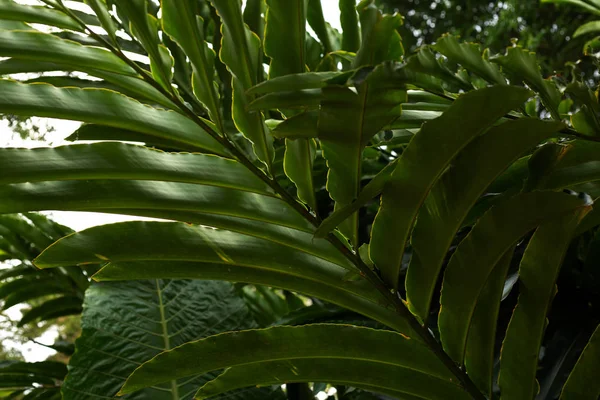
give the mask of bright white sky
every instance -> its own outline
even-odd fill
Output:
[[[25,147],[30,148],[35,147],[56,146],[70,144],[63,140],[76,130],[80,123],[72,121],[41,119],[37,120],[47,122],[55,128],[55,132],[47,134],[45,141],[22,140],[11,132],[6,121],[0,121],[0,147]],[[49,215],[56,221],[78,231],[94,226],[129,220],[142,219],[133,217],[98,213],[53,211],[44,213]],[[18,348],[22,352],[26,360],[30,362],[42,361],[54,353],[54,351],[31,342],[23,345],[10,340],[11,332],[0,332],[0,338],[4,346]],[[340,13],[338,4],[338,0],[321,0],[325,18],[334,28],[341,30],[339,18]],[[48,344],[53,344],[58,332],[50,330],[37,341]],[[15,305],[5,313],[13,320],[18,320],[22,316],[19,307]],[[35,4],[35,0],[20,0],[21,3]],[[82,3],[69,3],[80,6]]]

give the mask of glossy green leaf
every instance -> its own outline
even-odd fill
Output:
[[[600,21],[591,21],[579,26],[573,35],[574,38],[584,35],[592,33],[596,33],[600,31]]]
[[[296,0],[292,2],[285,0],[267,0],[267,7],[265,37],[265,54],[272,58],[269,69],[269,78],[305,72],[306,68],[306,16],[307,0]],[[284,160],[284,171],[297,188],[298,198],[310,206],[313,211],[317,209],[312,173],[313,162],[316,155],[316,144],[314,140],[305,139],[286,140]]]
[[[389,79],[393,71],[385,65],[377,67],[361,81],[355,80],[356,92],[346,87],[332,85],[324,88],[318,125],[319,137],[324,156],[328,166],[327,189],[330,195],[336,202],[336,208],[347,206],[355,199],[359,192],[362,167],[362,154],[366,145],[377,132],[401,114],[401,104],[406,101],[406,90],[403,85],[396,85]],[[342,224],[340,228],[353,244],[357,244],[357,215],[355,214]]]
[[[165,31],[183,50],[190,60],[193,70],[193,85],[194,93],[207,109],[212,120],[218,128],[220,132],[224,132],[224,128],[220,110],[219,97],[214,84],[215,72],[215,52],[207,46],[203,33],[203,19],[194,14],[192,2],[176,0],[167,0],[162,2],[162,26]]]
[[[122,143],[97,143],[93,144],[82,144],[49,148],[22,149],[14,148],[0,148],[0,184],[65,180],[118,179],[165,181],[188,183],[223,187],[273,196],[273,192],[268,185],[251,173],[238,162],[216,156],[191,153],[170,153]]]
[[[155,17],[148,13],[148,2],[145,0],[132,0],[128,1],[115,3],[117,7],[127,18],[131,27],[131,32],[137,37],[149,56],[151,64],[151,68],[152,74],[155,80],[160,83],[163,88],[172,93],[171,82],[173,61],[168,51],[165,46],[161,44],[158,31],[158,22]]]
[[[598,15],[600,15],[600,6],[595,6],[593,2],[594,0],[590,2],[586,0],[541,0],[542,3],[548,3],[565,4],[572,5],[580,7],[584,9],[588,12]]]
[[[376,302],[364,298],[354,292],[352,283],[347,283],[346,276],[348,271],[339,272],[338,270],[322,271],[315,273],[309,271],[301,265],[292,264],[288,263],[285,267],[278,270],[250,266],[229,264],[225,267],[221,264],[203,262],[173,261],[129,261],[125,262],[110,262],[92,277],[99,281],[110,281],[166,278],[179,279],[224,280],[234,282],[244,282],[289,290],[318,298],[352,311],[356,312],[382,324],[410,336],[415,340],[419,340],[412,330],[407,326],[406,321],[398,316],[392,309],[383,307]]]
[[[452,61],[460,64],[469,71],[473,72],[489,82],[493,84],[505,85],[506,81],[495,64],[482,57],[481,49],[477,43],[458,42],[457,37],[447,34],[437,40],[433,47],[442,54]]]
[[[383,15],[375,4],[374,0],[363,0],[356,6],[360,17],[360,21],[362,41],[361,45],[357,52],[353,65],[355,67],[359,67],[369,65],[376,65],[386,61],[399,61],[404,52],[401,41],[400,36],[397,31],[402,23],[402,17],[398,14],[388,15],[390,14]]]
[[[512,82],[517,83],[524,83],[537,93],[539,93],[543,103],[555,120],[560,120],[560,114],[558,110],[562,97],[555,83],[551,79],[546,80],[542,78],[540,68],[533,52],[530,52],[520,47],[509,47],[505,56],[497,57],[493,60],[502,66],[503,71],[508,74]]]
[[[557,122],[546,122],[535,119],[523,118],[493,127],[485,134],[476,138],[463,149],[453,161],[452,166],[432,188],[420,212],[412,234],[412,256],[406,278],[407,301],[410,309],[422,320],[427,320],[436,283],[449,247],[467,214],[492,181],[524,153],[546,138],[550,137],[564,126]]]
[[[451,258],[444,275],[441,298],[441,308],[438,321],[442,343],[446,352],[457,362],[463,362],[467,336],[477,300],[494,267],[509,248],[528,232],[549,218],[557,218],[576,209],[587,207],[586,201],[565,193],[547,192],[532,192],[515,196],[498,204],[482,216],[465,239],[461,242]]]
[[[252,97],[246,92],[258,83],[258,76],[263,72],[259,61],[260,45],[260,39],[246,27],[242,20],[241,4],[239,0],[210,0],[223,22],[222,31],[223,35],[222,46],[220,52],[220,59],[226,65],[232,75],[233,100],[232,111],[233,119],[236,126],[253,144],[254,151],[257,157],[265,164],[268,171],[272,173],[272,161],[274,157],[272,138],[261,113],[248,111],[248,104],[252,101]]]
[[[30,60],[23,60],[16,57],[0,62],[0,75],[33,72],[46,72],[59,71],[64,72],[79,71],[84,72],[92,76],[105,80],[106,82],[91,81],[93,86],[89,87],[102,88],[109,85],[111,89],[118,87],[117,91],[129,96],[146,102],[150,101],[153,103],[161,105],[168,109],[177,109],[176,105],[151,85],[139,78],[105,71],[89,67],[76,66],[49,62],[41,62]],[[41,82],[47,82],[57,86],[52,79],[57,79],[62,77],[43,76],[37,79]]]
[[[435,54],[429,47],[423,47],[414,55],[407,58],[406,63],[406,67],[402,71],[405,75],[405,79],[420,88],[430,90],[435,93],[444,93],[447,88],[453,92],[458,92],[461,90],[468,91],[473,89],[472,84],[468,81],[451,71]]]
[[[207,212],[196,212],[172,210],[128,208],[94,208],[95,212],[100,212],[131,215],[184,222],[205,225],[264,239],[296,249],[334,263],[346,269],[354,269],[353,265],[336,249],[327,240],[315,240],[312,233],[279,225],[271,224],[257,219],[253,220],[226,215],[214,214]]]
[[[315,197],[315,192],[312,173],[313,169],[313,165],[316,155],[316,151],[317,145],[315,140],[311,139],[286,139],[285,145],[286,149],[284,159],[284,170],[286,174],[290,179],[296,185],[298,198],[310,206],[312,210],[317,210],[317,203]]]
[[[502,347],[499,382],[503,398],[533,398],[539,392],[539,385],[536,380],[537,367],[540,349],[547,321],[546,317],[556,291],[555,283],[566,252],[576,227],[591,207],[584,207],[555,220],[543,224],[536,231],[526,249],[519,268],[519,284],[520,292],[517,305],[512,315]]]
[[[114,141],[137,142],[143,143],[148,147],[154,148],[165,151],[202,152],[202,148],[189,144],[181,142],[175,139],[166,139],[133,131],[133,130],[110,127],[97,124],[84,124],[64,140],[73,142],[86,141]]]
[[[174,276],[178,263],[182,265],[181,272],[195,277],[202,276],[203,270],[213,268],[213,273],[221,273],[219,279],[228,279],[229,274],[234,274],[234,279],[240,277],[239,268],[251,277],[239,281],[254,282],[252,274],[274,275],[280,281],[264,283],[275,286],[300,291],[296,285],[302,285],[309,293],[320,292],[319,297],[324,297],[340,304],[358,312],[363,312],[412,336],[412,331],[405,322],[392,311],[378,305],[381,295],[364,281],[354,282],[343,280],[348,270],[340,265],[298,250],[269,241],[232,232],[178,223],[131,222],[92,228],[58,241],[35,260],[36,265],[43,268],[65,265],[95,263],[109,261],[116,264],[141,262],[141,272],[146,268],[159,276]],[[120,276],[125,276],[130,268],[126,266]]]
[[[267,0],[267,7],[264,50],[266,55],[270,57],[271,61],[269,69],[269,77],[277,77],[297,73],[305,72],[306,68],[306,47],[305,43],[306,31],[306,12],[308,0]]]
[[[279,326],[261,330],[250,330],[238,333],[227,333],[192,342],[171,351],[161,354],[139,368],[129,377],[120,393],[129,393],[174,378],[189,376],[226,367],[245,366],[249,367],[256,366],[258,371],[265,371],[260,364],[279,360],[286,361],[292,371],[296,360],[310,360],[314,358],[325,358],[332,361],[355,363],[365,362],[372,365],[383,364],[389,368],[397,367],[404,368],[418,376],[420,372],[429,374],[442,385],[444,381],[448,384],[445,388],[460,388],[450,382],[452,378],[441,363],[428,348],[395,332],[345,325],[318,324],[298,327]],[[229,348],[227,353],[220,352],[221,348]],[[304,364],[299,364],[300,369],[306,371]],[[460,396],[461,389],[453,391]],[[393,380],[388,379],[389,384],[393,384]]]
[[[12,0],[0,0],[0,13],[1,19],[43,24],[66,29],[81,31],[81,26],[74,20],[62,12],[43,6],[31,6],[20,4]]]
[[[321,380],[337,385],[347,385],[385,394],[398,398],[405,399],[404,395],[413,395],[422,400],[422,398],[444,400],[449,398],[456,399],[467,399],[471,398],[458,385],[410,369],[387,364],[363,360],[341,359],[330,359],[317,357],[297,359],[270,361],[228,368],[222,375],[204,385],[196,394],[197,399],[208,399],[231,390],[258,384],[263,385],[287,382],[311,382]]]
[[[405,245],[418,211],[435,182],[452,160],[469,142],[482,133],[504,114],[522,104],[531,95],[528,90],[511,86],[495,86],[463,94],[442,116],[425,124],[421,130],[411,141],[400,157],[397,165],[383,192],[382,203],[373,225],[371,236],[370,255],[376,266],[381,270],[383,278],[390,287],[397,288],[400,267]]]
[[[304,110],[316,109],[318,108],[323,97],[323,89],[301,89],[303,90],[283,91],[268,94],[258,98],[248,105],[248,109],[252,111],[274,109],[282,109],[286,110],[291,109]]]
[[[394,160],[380,171],[361,191],[354,202],[335,211],[328,217],[324,220],[315,232],[315,238],[324,237],[344,220],[357,211],[368,202],[380,194],[390,178],[397,164],[397,160]]]
[[[596,378],[600,369],[600,326],[598,326],[594,332],[583,352],[579,358],[564,387],[561,394],[560,400],[592,400],[597,399],[600,394],[600,381]]]
[[[507,274],[514,252],[514,246],[503,255],[494,268],[479,296],[470,327],[466,346],[465,361],[466,371],[473,381],[482,392],[490,398],[493,398],[493,374],[496,358],[496,332],[500,307]]]
[[[208,214],[226,215],[280,225],[312,233],[312,227],[285,202],[277,198],[239,190],[207,185],[199,186],[194,184],[140,180],[96,180],[62,181],[0,185],[1,213],[11,213],[29,211],[54,210],[88,211],[112,209],[137,209],[187,211],[191,213],[198,211]]]
[[[357,52],[360,47],[361,40],[358,21],[358,17],[356,7],[356,0],[339,0],[340,18],[342,30],[342,50],[353,52]]]
[[[32,115],[91,122],[121,128],[129,129],[150,135],[173,140],[194,145],[218,154],[226,154],[222,146],[195,123],[182,115],[175,112],[156,109],[145,105],[119,94],[104,90],[68,88],[57,88],[44,84],[34,84],[28,85],[6,80],[0,80],[0,91],[4,94],[0,99],[0,112],[26,116]]]
[[[102,26],[109,36],[113,43],[118,45],[118,42],[116,34],[117,28],[116,24],[109,12],[108,4],[106,4],[106,0],[85,0],[85,3],[90,6],[98,18]]]
[[[251,88],[248,92],[250,94],[266,94],[274,92],[291,91],[307,89],[319,89],[331,82],[343,83],[353,74],[350,72],[331,72],[310,72],[299,74],[292,74],[279,77],[265,81]]]
[[[9,31],[0,29],[0,57],[14,57],[36,61],[53,62],[70,65],[74,67],[90,68],[130,76],[138,75],[130,66],[118,57],[105,49],[89,46],[83,46],[75,42],[61,39],[53,35],[36,31]]]
[[[337,49],[334,45],[334,41],[332,37],[331,30],[332,28],[326,23],[321,3],[321,0],[308,0],[307,19],[310,26],[316,34],[323,47],[325,55]]]
[[[129,374],[138,366],[162,351],[173,348],[191,340],[195,340],[224,331],[252,328],[256,325],[242,299],[236,296],[231,285],[222,282],[148,280],[131,282],[105,283],[92,285],[86,294],[85,309],[82,318],[82,333],[76,344],[76,351],[69,364],[69,373],[62,388],[64,400],[85,399],[115,395]],[[214,375],[199,376],[146,389],[138,395],[124,398],[180,399],[188,398],[192,392],[205,382],[212,379]],[[261,397],[247,396],[251,399],[257,399]]]
[[[251,31],[255,33],[261,40],[263,40],[265,20],[264,17],[266,9],[266,4],[265,0],[247,0],[244,8],[243,15],[243,19],[245,24],[247,24]]]

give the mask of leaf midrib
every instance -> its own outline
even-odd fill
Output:
[[[164,343],[164,350],[166,351],[171,350],[169,334],[168,333],[168,328],[167,321],[165,317],[164,304],[163,305],[162,293],[160,289],[159,281],[155,280],[156,289],[158,301],[158,306],[160,318],[162,334],[163,339]],[[171,380],[171,392],[173,400],[179,400],[178,388],[176,380]]]

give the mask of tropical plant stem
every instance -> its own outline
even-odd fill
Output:
[[[278,184],[275,178],[270,177],[248,159],[225,135],[221,135],[215,131],[191,110],[176,96],[164,88],[157,82],[143,69],[110,43],[87,27],[88,26],[60,2],[62,10],[81,25],[88,33],[92,37],[116,55],[139,73],[143,80],[158,90],[175,104],[185,114],[231,153],[235,158],[255,175],[271,187],[277,194],[315,227],[320,225],[321,221]],[[326,238],[334,246],[351,262],[356,266],[362,276],[381,293],[388,303],[393,305],[396,312],[399,316],[408,322],[410,326],[448,369],[459,381],[464,389],[474,400],[486,400],[486,398],[479,390],[470,378],[450,357],[443,349],[439,342],[432,336],[427,328],[419,323],[415,317],[408,309],[401,298],[388,287],[375,272],[364,263],[356,253],[350,249],[333,233],[329,233]]]

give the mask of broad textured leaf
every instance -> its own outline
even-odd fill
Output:
[[[194,93],[207,109],[212,120],[218,128],[220,132],[224,132],[224,128],[220,110],[219,97],[214,84],[215,72],[215,52],[207,46],[203,33],[203,20],[194,13],[192,2],[177,0],[164,0],[162,4],[162,24],[165,31],[183,50],[190,60],[193,70],[193,85]]]
[[[57,88],[44,84],[34,84],[28,85],[6,80],[0,80],[0,90],[3,94],[0,100],[0,112],[26,116],[36,116],[75,120],[97,123],[114,127],[127,129],[196,146],[218,154],[227,154],[222,146],[191,120],[176,112],[157,109],[145,105],[119,94],[104,90],[65,88]]]
[[[475,139],[461,151],[453,162],[451,167],[433,187],[418,215],[418,219],[412,234],[412,256],[406,278],[407,301],[411,310],[422,320],[427,320],[432,296],[445,257],[455,235],[469,211],[492,181],[524,153],[543,140],[553,135],[562,128],[563,124],[556,122],[546,122],[535,119],[521,119],[514,121],[509,121],[492,128],[485,134]]]
[[[356,0],[339,0],[340,15],[340,19],[342,30],[342,50],[353,52],[357,52],[360,47],[361,40],[358,21],[358,17],[356,7]]]
[[[600,367],[599,363],[600,357],[600,324],[593,334],[570,375],[562,391],[560,400],[592,400],[597,399],[600,394],[600,382],[597,378]]]
[[[551,80],[544,80],[541,75],[540,68],[534,54],[519,47],[509,47],[506,54],[507,55],[494,58],[493,60],[502,66],[503,70],[510,78],[512,82],[517,83],[523,82],[539,94],[544,105],[555,119],[560,120],[559,105],[562,99],[562,96],[555,83]]]
[[[62,12],[43,6],[30,6],[17,3],[12,0],[0,0],[0,19],[19,21],[31,23],[36,23],[48,25],[56,27],[78,31],[82,30],[81,26],[74,20]]]
[[[547,192],[532,192],[515,196],[498,204],[482,216],[465,239],[460,244],[450,260],[445,272],[440,303],[441,307],[438,322],[442,343],[446,352],[458,363],[463,361],[468,332],[479,296],[494,267],[509,248],[528,232],[550,218],[557,218],[578,208],[588,207],[586,201],[565,193]]]
[[[564,257],[574,232],[581,219],[590,211],[592,207],[585,207],[558,219],[544,223],[536,231],[526,249],[519,267],[519,286],[520,292],[517,305],[508,326],[501,353],[499,383],[503,398],[533,398],[539,392],[539,385],[536,380],[536,375],[541,344],[547,322],[546,318],[556,291],[555,283]]]
[[[462,390],[456,385],[451,383],[452,378],[443,365],[426,346],[393,332],[347,325],[318,324],[298,327],[276,327],[260,330],[250,330],[238,333],[227,333],[187,344],[171,351],[161,354],[139,368],[130,376],[122,389],[122,393],[127,393],[172,379],[198,374],[226,367],[256,367],[257,376],[269,373],[261,364],[275,361],[286,362],[288,369],[294,370],[294,362],[300,361],[298,372],[307,371],[305,362],[315,358],[330,359],[333,365],[348,362],[357,366],[364,362],[367,369],[382,363],[387,368],[399,367],[407,369],[408,376],[420,377],[420,372],[430,375],[439,386],[443,385],[460,397]],[[222,348],[230,349],[227,353],[220,352]],[[386,379],[391,386],[395,379]],[[364,377],[365,383],[369,384],[368,378]],[[357,380],[361,377],[354,375]],[[356,384],[360,386],[360,380]]]
[[[256,326],[244,302],[234,294],[232,286],[224,282],[178,280],[174,281],[149,280],[143,281],[95,284],[86,292],[85,307],[82,319],[82,333],[76,344],[76,351],[69,364],[69,373],[62,389],[65,400],[112,397],[116,394],[128,375],[138,366],[161,352],[188,342],[225,331],[251,328]],[[172,381],[125,398],[129,399],[191,399],[195,390],[214,375],[191,377],[178,382]],[[260,399],[260,396],[238,397],[234,395],[233,399]],[[263,393],[267,399],[268,391]]]
[[[512,86],[494,86],[465,94],[457,99],[449,109],[440,117],[425,124],[421,130],[411,141],[400,157],[397,165],[383,192],[381,206],[374,222],[371,235],[370,255],[376,266],[381,270],[383,278],[390,287],[397,288],[401,261],[405,245],[418,211],[435,182],[452,160],[469,142],[482,133],[504,114],[522,104],[531,95],[528,90]]]
[[[221,61],[226,64],[232,75],[233,100],[232,113],[234,122],[237,127],[253,144],[255,154],[266,166],[268,171],[272,173],[272,161],[274,157],[274,152],[271,134],[265,124],[261,113],[249,112],[248,105],[253,98],[245,92],[258,83],[258,77],[262,72],[262,67],[259,61],[260,49],[260,39],[246,27],[242,20],[241,4],[239,0],[210,0],[223,22],[222,30],[223,34],[222,46],[220,52]]]
[[[272,196],[273,192],[268,185],[252,174],[238,162],[216,156],[193,153],[170,153],[122,143],[97,143],[93,144],[82,144],[49,148],[22,149],[16,148],[0,148],[0,184],[64,180],[116,179],[125,180],[146,180],[191,183],[229,188]]]
[[[456,37],[448,34],[438,39],[433,47],[439,52],[444,55],[450,60],[460,64],[469,71],[473,72],[489,82],[493,84],[505,85],[506,81],[495,64],[482,57],[481,49],[478,44],[465,42],[460,43]]]
[[[394,70],[385,64],[377,67],[362,80],[355,76],[356,92],[346,87],[331,85],[324,88],[318,125],[318,130],[324,157],[326,158],[329,169],[327,180],[327,190],[336,203],[336,207],[349,206],[359,193],[362,167],[362,154],[366,145],[375,134],[401,114],[401,104],[406,101],[407,93],[403,85],[398,85],[389,79]],[[341,229],[353,244],[357,244],[357,215],[355,214],[342,224]]]
[[[98,47],[84,46],[72,41],[61,39],[53,35],[36,31],[9,31],[0,29],[0,57],[16,57],[20,59],[27,59],[37,61],[54,62],[71,65],[75,68],[80,67],[89,68],[131,76],[138,75],[128,64],[107,50]]]

